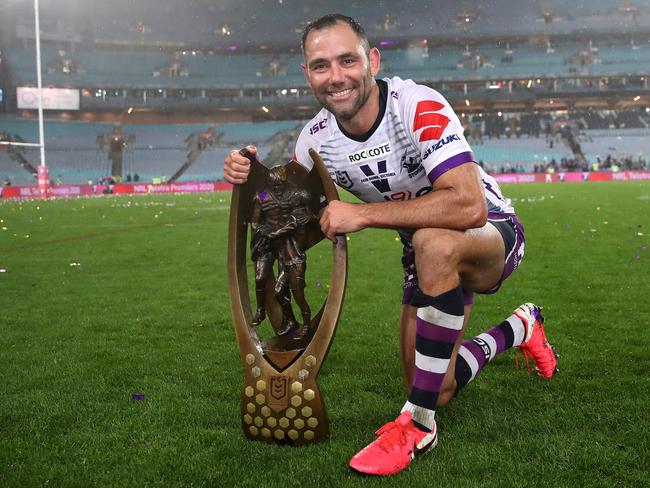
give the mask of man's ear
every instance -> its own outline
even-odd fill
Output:
[[[374,47],[369,50],[369,60],[371,73],[373,77],[376,76],[380,69],[381,60],[379,59],[381,58],[379,50]]]

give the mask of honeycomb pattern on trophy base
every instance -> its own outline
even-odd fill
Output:
[[[266,381],[258,380],[255,385],[247,385],[244,390],[245,404],[246,413],[242,416],[246,432],[250,437],[294,443],[313,441],[317,434],[316,430],[322,421],[315,414],[314,400],[317,392],[310,388],[304,388],[302,382],[298,381],[291,382],[289,404],[287,408],[274,413],[266,404]]]
[[[327,431],[327,422],[315,383],[310,377],[312,368],[316,365],[316,358],[309,354],[303,361],[302,368],[297,372],[297,380],[284,376],[288,384],[285,391],[286,407],[279,408],[270,404],[269,397],[272,388],[271,379],[266,377],[264,371],[257,365],[254,354],[248,354],[245,358],[246,363],[250,368],[247,375],[247,383],[244,389],[242,399],[242,419],[245,432],[248,437],[259,440],[293,444],[307,444],[324,436]]]

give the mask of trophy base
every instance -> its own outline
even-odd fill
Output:
[[[241,406],[242,424],[246,437],[259,441],[299,446],[313,443],[325,439],[329,432],[328,420],[322,397],[311,371],[317,365],[315,356],[301,357],[302,350],[286,351],[286,354],[296,354],[291,363],[293,365],[298,357],[302,361],[295,377],[275,371],[268,367],[264,360],[258,362],[253,354],[247,355],[246,380],[241,398]],[[290,371],[296,371],[295,367]]]

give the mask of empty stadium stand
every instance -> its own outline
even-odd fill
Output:
[[[109,133],[113,130],[113,124],[90,122],[64,122],[47,120],[44,126],[46,154],[46,163],[49,167],[52,181],[60,181],[69,184],[82,184],[111,175],[111,163],[107,152],[96,145],[97,136]],[[141,181],[150,181],[154,178],[169,177],[186,161],[189,150],[185,141],[191,134],[206,130],[206,125],[196,124],[152,124],[148,125],[123,125],[122,132],[135,135],[135,142],[124,149],[123,154],[124,165],[122,178],[138,176]],[[224,157],[231,148],[252,144],[257,144],[261,160],[265,160],[274,146],[274,139],[286,131],[294,131],[298,121],[285,121],[281,122],[217,124],[215,130],[222,136],[215,149],[203,151],[179,181],[214,181],[222,179],[222,166]],[[13,184],[32,184],[35,177],[24,170],[4,152],[0,152],[0,179],[9,178]],[[12,134],[16,134],[26,141],[36,142],[38,138],[38,128],[35,120],[0,119],[3,129]],[[36,167],[39,163],[39,153],[35,148],[23,149],[24,156]],[[286,162],[292,155],[286,149],[281,155],[284,159],[275,162]]]
[[[196,155],[181,181],[221,179],[219,165],[228,149],[255,142],[264,157],[290,158],[298,119],[309,119],[317,108],[300,69],[299,35],[308,20],[328,12],[341,11],[361,19],[372,41],[383,53],[380,75],[410,78],[440,90],[450,101],[462,119],[478,160],[498,171],[505,169],[531,170],[553,161],[575,160],[576,141],[589,161],[610,157],[648,159],[642,139],[650,125],[650,41],[650,0],[627,2],[604,0],[571,4],[557,0],[500,0],[498,9],[485,2],[439,2],[422,9],[422,1],[354,2],[332,0],[326,4],[307,4],[299,0],[276,0],[272,7],[264,0],[168,2],[149,3],[118,0],[108,3],[89,0],[83,6],[61,8],[47,2],[42,6],[41,39],[43,85],[49,87],[79,90],[79,111],[49,112],[45,130],[47,159],[53,179],[79,183],[107,176],[114,167],[106,149],[97,146],[96,136],[112,131],[114,121],[123,123],[122,129],[136,139],[124,148],[122,174],[147,180],[171,175],[189,158],[188,136],[215,123],[221,137],[215,146]],[[0,75],[5,97],[0,129],[35,142],[38,132],[30,113],[17,109],[16,86],[35,86],[33,15],[29,2],[11,2],[0,15]],[[34,177],[0,151],[0,173],[15,181],[32,181]],[[25,148],[24,156],[36,160],[37,150]],[[569,129],[573,143],[559,133]]]

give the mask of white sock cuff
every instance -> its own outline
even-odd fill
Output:
[[[435,411],[424,408],[411,403],[412,402],[407,401],[400,412],[403,413],[407,411],[411,413],[412,418],[414,421],[431,430],[433,430],[435,422]]]

